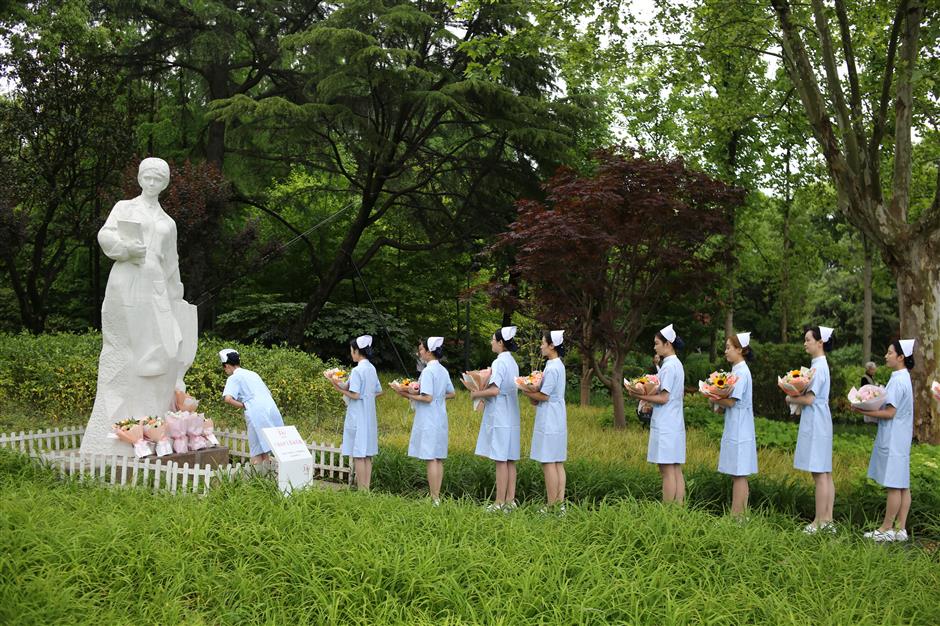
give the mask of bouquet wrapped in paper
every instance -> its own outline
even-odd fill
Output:
[[[349,380],[348,382],[349,372],[342,368],[331,368],[324,371],[323,374],[328,380],[336,382],[340,388],[348,390],[349,386]],[[349,399],[344,393],[342,397],[344,404],[348,405]]]
[[[490,377],[492,373],[491,367],[479,370],[464,372],[461,376],[461,381],[468,390],[473,391],[479,391],[484,389],[488,386]],[[483,405],[484,400],[479,398],[474,400],[472,404],[474,410],[480,410]]]
[[[203,433],[204,423],[204,414],[190,413],[186,420],[187,429],[188,447],[190,451],[197,451],[209,447],[209,443]]]
[[[934,380],[931,385],[931,391],[935,399],[940,403],[940,382]]]
[[[135,456],[138,458],[146,457],[154,453],[144,436],[144,428],[139,420],[130,418],[117,422],[112,428],[114,433],[118,439],[132,445],[134,449]]]
[[[778,387],[787,395],[792,397],[803,395],[810,385],[815,374],[815,369],[810,369],[802,366],[799,370],[790,370],[783,376],[778,378]],[[790,411],[791,415],[800,415],[802,407],[799,405],[790,404]]]
[[[729,397],[732,392],[737,381],[737,376],[721,370],[717,370],[709,375],[707,381],[699,381],[699,391],[708,398],[716,398],[723,399]],[[716,403],[711,403],[714,411],[718,411],[720,407]]]
[[[626,389],[642,395],[650,395],[655,394],[659,391],[660,381],[658,375],[644,375],[631,380],[624,377],[623,382]],[[652,405],[648,402],[644,400],[640,400],[638,404],[638,412],[645,414],[652,410]]]
[[[868,411],[880,410],[885,404],[887,398],[885,388],[881,386],[868,384],[858,389],[852,387],[847,397],[853,408]],[[865,415],[864,420],[865,423],[878,423],[879,419]]]
[[[159,417],[146,417],[142,422],[145,438],[155,444],[155,452],[158,457],[162,457],[172,453],[173,449],[168,433],[168,427],[164,419]]]
[[[191,395],[184,391],[177,389],[175,392],[175,402],[176,410],[182,412],[195,412],[198,406],[199,401],[193,398]]]
[[[389,387],[397,392],[405,394],[419,394],[420,390],[420,383],[407,377],[402,379],[395,379],[389,383]],[[409,401],[412,409],[415,410],[417,406],[416,401],[409,398]]]
[[[218,440],[214,433],[214,423],[212,419],[206,418],[203,425],[203,434],[211,447],[219,446],[220,445]]]
[[[168,429],[169,435],[172,440],[173,451],[177,453],[184,453],[189,451],[188,444],[188,418],[190,414],[188,411],[167,412],[164,419]]]
[[[540,390],[543,378],[543,373],[538,370],[533,370],[529,375],[525,376],[516,377],[514,381],[518,389],[525,391],[538,391]]]

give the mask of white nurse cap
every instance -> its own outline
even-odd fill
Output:
[[[659,332],[668,342],[673,343],[676,338],[676,333],[673,327],[673,324],[669,324],[669,325],[663,328]]]
[[[514,338],[516,334],[517,328],[516,326],[509,326],[501,328],[500,333],[503,341],[508,341]]]
[[[224,365],[228,363],[228,355],[233,354],[238,355],[238,352],[233,349],[228,348],[221,350],[218,354],[222,364]]]
[[[742,333],[737,333],[736,336],[742,348],[747,347],[749,344],[751,333],[749,332]]]
[[[558,346],[562,344],[564,339],[564,330],[551,330],[550,335],[551,341],[553,346]]]
[[[426,345],[429,351],[433,352],[434,351],[442,346],[444,340],[443,337],[428,337]]]
[[[372,345],[372,335],[363,335],[356,338],[356,345],[360,350],[368,347]]]
[[[908,357],[912,356],[915,343],[915,339],[900,339],[899,342],[904,356]]]
[[[829,327],[821,326],[819,327],[821,339],[824,343],[829,341],[832,335],[834,329]]]

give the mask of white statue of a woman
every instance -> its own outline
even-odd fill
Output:
[[[162,415],[173,408],[175,389],[185,390],[183,378],[195,356],[197,341],[197,308],[184,300],[178,264],[177,233],[174,220],[164,212],[158,201],[159,194],[169,185],[169,166],[163,159],[147,158],[140,163],[138,177],[142,193],[132,200],[118,201],[98,234],[98,241],[104,253],[114,261],[110,274],[102,307],[102,348],[100,356],[96,400],[81,446],[81,453],[133,455],[130,444],[107,437],[113,424],[122,419]]]

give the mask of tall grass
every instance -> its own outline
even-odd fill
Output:
[[[109,490],[60,480],[24,465],[22,457],[0,452],[0,623],[183,623],[206,624],[265,623],[592,623],[865,624],[938,623],[940,610],[934,595],[940,586],[940,566],[931,555],[904,547],[871,545],[851,536],[814,537],[795,532],[787,519],[757,516],[744,526],[691,509],[626,499],[585,510],[572,505],[564,517],[540,515],[530,506],[509,515],[485,513],[479,505],[447,500],[439,509],[422,500],[311,489],[283,499],[268,480],[237,482],[220,487],[206,498],[158,496],[135,490]]]

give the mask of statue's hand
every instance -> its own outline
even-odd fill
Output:
[[[125,243],[127,253],[130,261],[137,264],[142,263],[146,255],[147,250],[146,246],[142,243],[134,241],[135,242]]]

